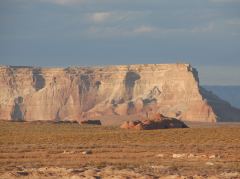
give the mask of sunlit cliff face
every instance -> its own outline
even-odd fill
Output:
[[[0,67],[0,84],[1,88],[0,95],[0,119],[19,121],[25,120],[29,121],[36,120],[80,120],[86,118],[92,118],[107,115],[122,115],[139,114],[144,115],[149,111],[162,113],[163,115],[191,121],[209,121],[209,122],[227,119],[228,120],[236,120],[240,113],[237,109],[231,107],[229,104],[199,87],[199,81],[197,71],[187,64],[148,64],[144,65],[128,65],[85,68],[81,67],[59,68],[10,67],[4,66]],[[226,112],[222,113],[223,109]]]

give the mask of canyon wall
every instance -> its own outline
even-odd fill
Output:
[[[237,121],[240,117],[240,110],[234,108],[228,103],[220,99],[216,96],[200,87],[198,78],[197,71],[188,64],[147,64],[143,65],[126,65],[99,67],[80,67],[58,68],[46,68],[26,67],[0,66],[0,119],[5,120],[21,121],[48,120],[79,120],[107,115],[127,115],[136,114],[145,115],[150,112],[159,112],[166,116],[175,117],[182,120],[212,122],[221,121]],[[224,114],[225,109],[227,110]]]

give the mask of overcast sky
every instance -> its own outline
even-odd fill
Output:
[[[0,64],[7,65],[61,66],[84,65],[130,64],[149,63],[189,63],[198,68],[200,79],[202,84],[234,85],[240,85],[240,0],[0,0]]]

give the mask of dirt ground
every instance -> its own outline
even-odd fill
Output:
[[[196,124],[188,123],[193,128],[183,129],[169,129],[146,131],[138,131],[119,129],[119,127],[103,126],[81,126],[77,124],[57,124],[40,122],[36,123],[24,122],[20,123],[14,122],[8,122],[0,121],[0,179],[19,178],[70,178],[74,179],[81,178],[190,178],[240,178],[240,124],[220,124],[216,125],[202,124]]]

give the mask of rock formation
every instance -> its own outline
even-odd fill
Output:
[[[144,65],[129,65],[98,67],[80,67],[58,68],[44,68],[26,67],[4,66],[0,66],[0,119],[18,121],[24,120],[28,121],[43,120],[80,120],[107,115],[118,115],[145,114],[150,111],[162,113],[165,116],[192,121],[202,121],[211,122],[227,120],[230,121],[235,121],[240,119],[240,111],[214,95],[199,87],[199,83],[197,71],[188,64],[148,64]]]
[[[127,121],[123,123],[120,127],[120,128],[124,129],[128,129],[145,130],[164,129],[175,128],[188,128],[188,126],[183,122],[177,119],[173,118],[169,118],[162,115],[159,115],[159,112],[156,116],[157,118],[141,120],[131,121]]]
[[[80,120],[80,124],[85,125],[101,125],[101,121],[99,120],[82,120],[81,122]]]

